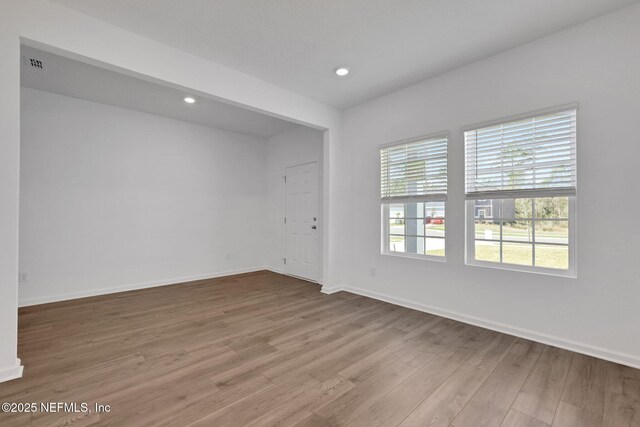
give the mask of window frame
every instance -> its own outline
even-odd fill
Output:
[[[517,271],[571,278],[577,278],[577,253],[576,232],[577,216],[576,212],[577,186],[574,194],[566,195],[555,193],[553,189],[525,190],[518,191],[514,190],[495,191],[495,193],[486,195],[486,199],[502,199],[561,197],[568,197],[569,214],[567,219],[569,236],[568,247],[568,261],[569,265],[567,270],[544,267],[519,265],[506,263],[502,261],[498,262],[475,260],[475,208],[474,203],[479,199],[465,195],[465,265],[506,270]],[[561,112],[567,110],[576,110],[576,122],[579,108],[578,103],[573,103],[522,114],[463,127],[462,132],[463,141],[467,132],[479,129]],[[535,242],[532,242],[533,257],[535,257]],[[576,142],[578,138],[578,128],[576,124]],[[465,154],[465,175],[466,173],[466,152]],[[465,176],[465,192],[466,190],[466,174]],[[578,172],[576,169],[576,181]],[[496,241],[501,242],[502,238]]]
[[[569,211],[567,219],[568,225],[568,244],[558,246],[567,246],[569,251],[568,256],[568,270],[534,266],[530,266],[501,262],[484,261],[475,259],[475,225],[474,206],[475,200],[465,200],[465,213],[466,217],[465,238],[466,251],[465,252],[465,264],[471,266],[484,267],[507,270],[518,271],[564,277],[573,278],[577,278],[576,265],[576,223],[575,219],[576,215],[576,196],[568,196],[568,207]],[[549,245],[543,242],[537,243],[532,240],[532,259],[535,259],[535,244],[544,245]],[[495,242],[503,242],[502,236]],[[535,220],[532,220],[532,227],[534,227]]]
[[[401,204],[399,203],[389,203],[381,202],[381,225],[382,229],[381,254],[384,255],[415,259],[436,261],[441,262],[446,262],[447,258],[447,236],[448,234],[446,230],[447,224],[447,200],[429,200],[417,201],[406,202],[402,204],[411,203],[419,203],[440,202],[444,203],[445,233],[444,237],[432,237],[434,238],[443,240],[445,247],[445,255],[442,256],[426,254],[415,254],[413,253],[390,251],[389,239],[391,234],[389,231],[389,222],[391,218],[389,214],[391,204]]]
[[[439,138],[445,138],[447,150],[447,193],[441,197],[426,196],[422,197],[417,197],[413,196],[401,201],[384,200],[380,199],[380,215],[379,222],[381,229],[381,246],[380,253],[381,255],[421,260],[443,262],[447,262],[448,234],[446,230],[447,224],[447,197],[449,181],[449,157],[450,153],[449,146],[451,139],[451,133],[447,130],[430,133],[382,144],[377,147],[378,159],[380,155],[380,150],[398,145],[406,144],[423,140]],[[427,203],[430,202],[440,202],[444,203],[445,215],[445,235],[443,239],[445,244],[445,255],[441,256],[422,254],[415,254],[391,251],[389,247],[389,207],[391,204],[422,203]],[[381,185],[382,171],[379,163],[378,168],[378,194],[380,195],[382,190]]]

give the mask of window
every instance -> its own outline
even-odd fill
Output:
[[[576,109],[573,108],[519,120],[473,129],[465,132],[465,174],[467,206],[467,264],[498,267],[571,276],[575,275],[575,240],[574,236],[576,181]]]
[[[447,136],[436,136],[385,146],[380,149],[381,173],[381,196],[383,227],[383,237],[382,252],[388,254],[443,259],[445,255],[445,211],[447,188]]]
[[[479,261],[510,264],[522,266],[564,270],[569,270],[569,218],[570,202],[568,197],[552,197],[548,198],[504,199],[489,200],[496,215],[489,217],[475,214],[472,222],[473,232],[473,252],[475,261]],[[475,206],[488,201],[471,201]]]

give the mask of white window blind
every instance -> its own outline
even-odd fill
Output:
[[[558,112],[471,130],[465,132],[465,158],[466,194],[468,199],[480,199],[547,196],[574,196],[576,191],[576,109],[571,109],[566,111]]]
[[[384,204],[393,202],[402,203],[421,201],[445,201],[447,190],[447,136],[438,136],[384,147],[380,148],[381,184],[381,199]]]

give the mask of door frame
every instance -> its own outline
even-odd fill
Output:
[[[287,184],[286,179],[287,173],[287,169],[310,164],[317,163],[317,182],[316,186],[317,196],[317,217],[318,219],[317,224],[318,228],[317,239],[317,277],[313,279],[298,276],[288,273],[286,265],[283,265],[282,274],[310,282],[323,285],[323,252],[324,248],[323,233],[323,223],[324,201],[323,195],[324,179],[322,158],[318,157],[313,157],[305,161],[297,162],[294,164],[290,164],[284,167],[282,184],[283,192],[283,207],[284,217],[287,218]],[[283,224],[282,233],[282,245],[283,251],[282,256],[282,260],[286,259],[287,249],[287,240],[286,238],[287,228],[286,224]]]

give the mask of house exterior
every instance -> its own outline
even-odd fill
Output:
[[[480,220],[484,219],[511,218],[515,218],[515,199],[480,199],[475,201],[474,212],[474,218]]]

